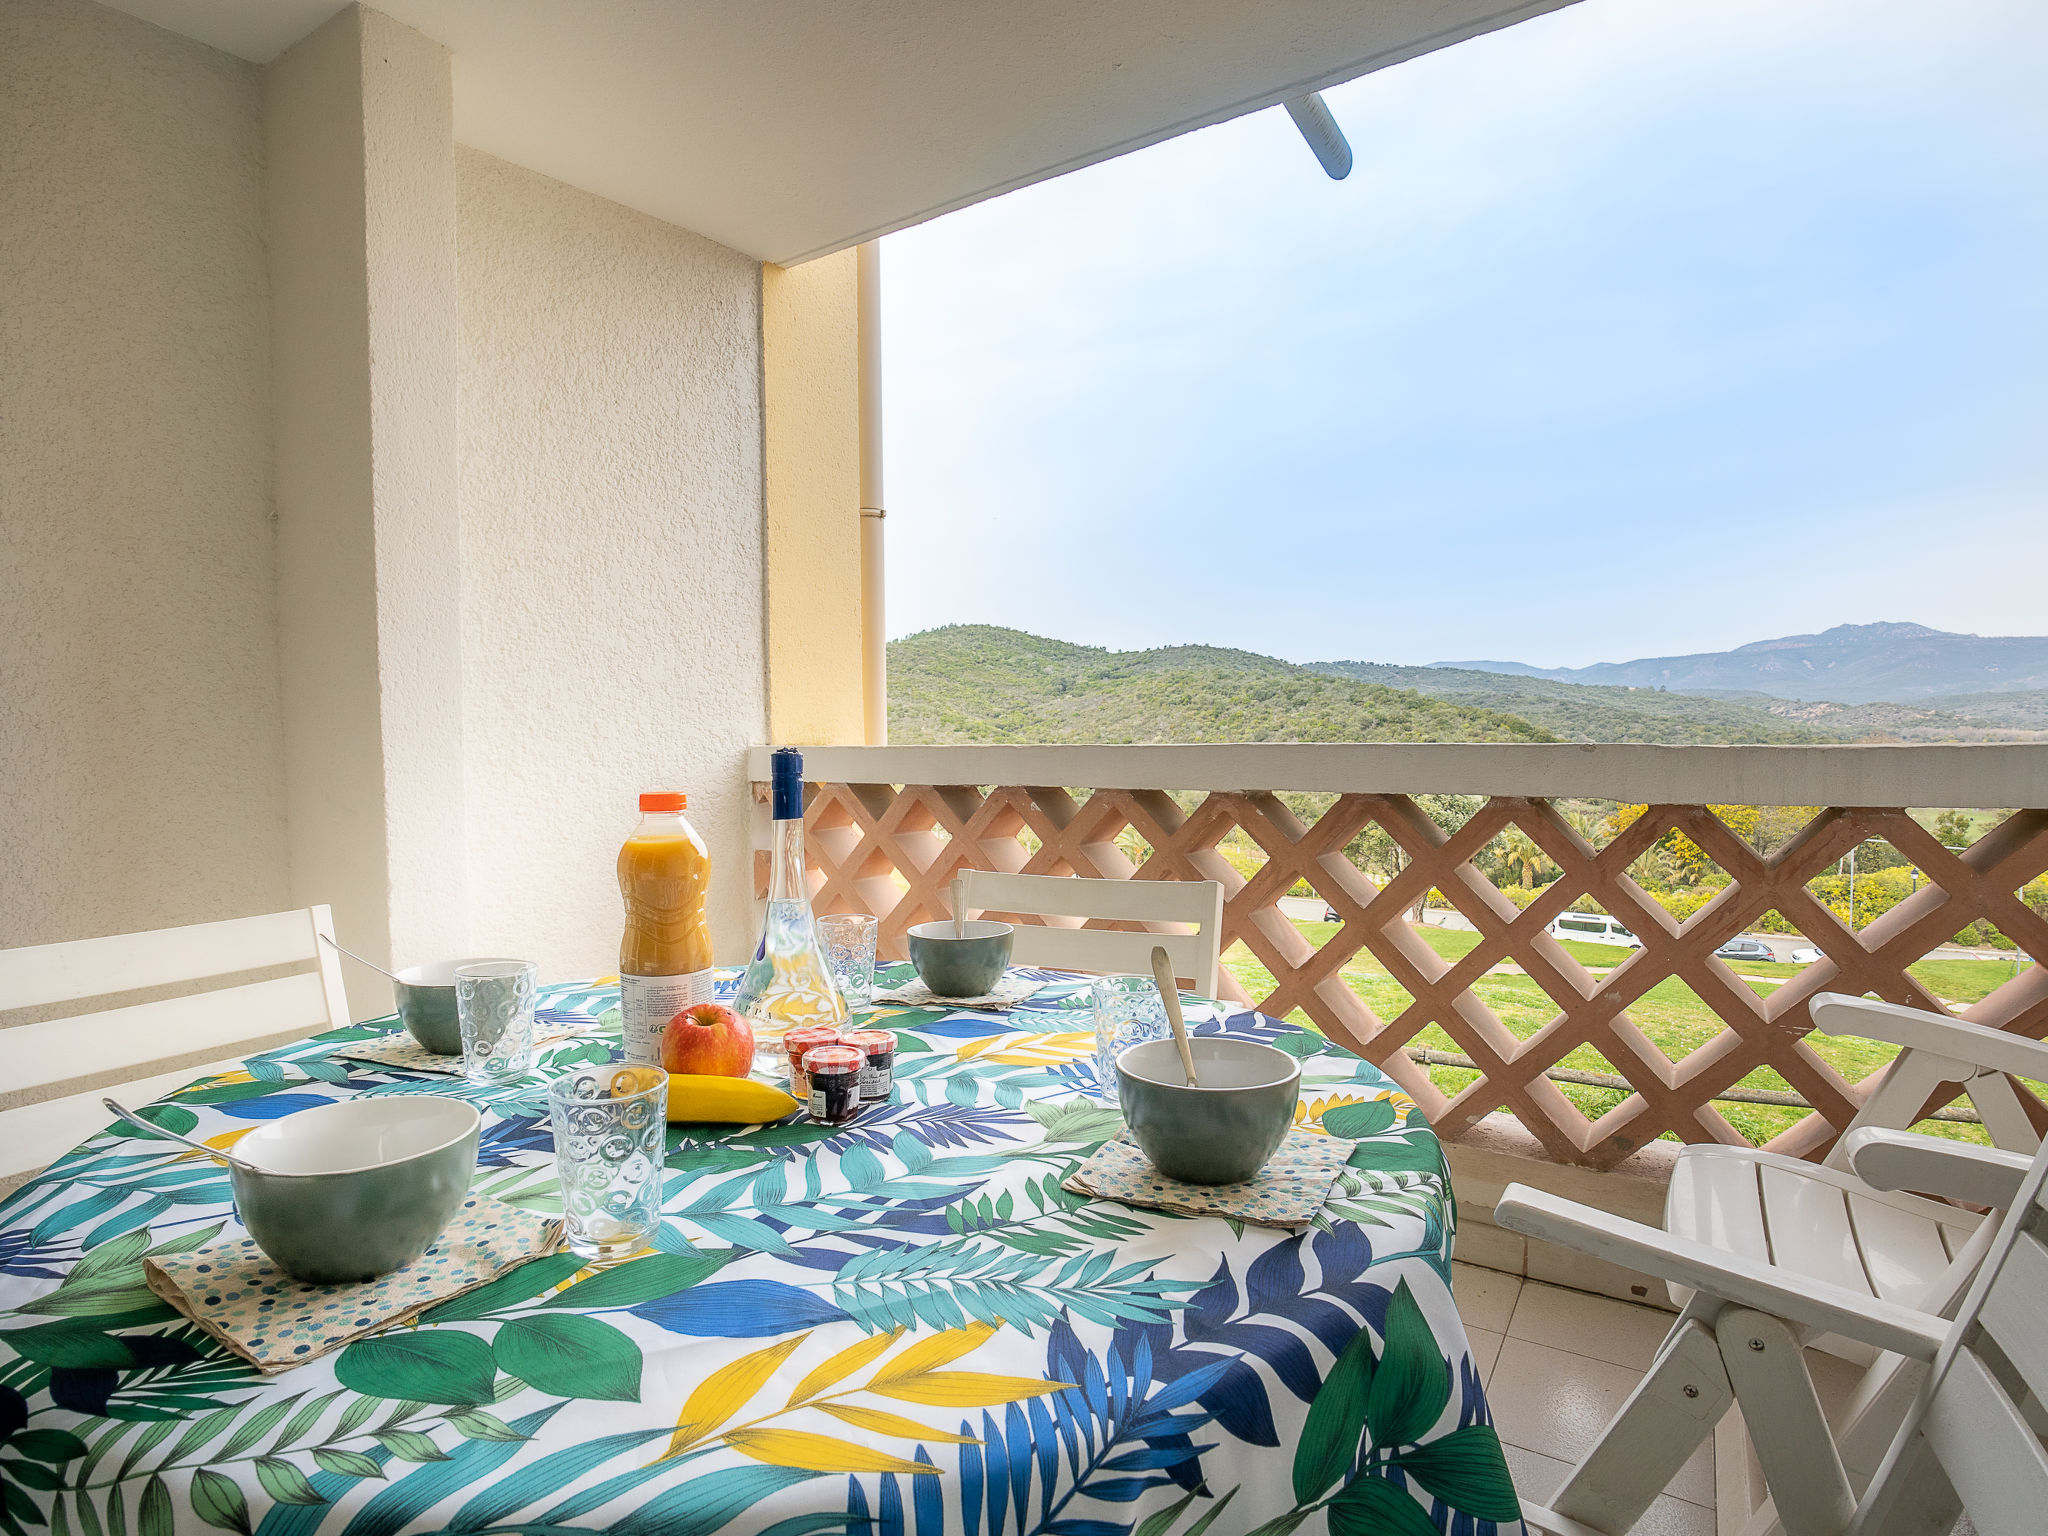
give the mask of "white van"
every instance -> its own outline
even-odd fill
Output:
[[[1642,947],[1642,941],[1611,915],[1568,911],[1560,914],[1548,924],[1546,931],[1554,938],[1637,949]]]

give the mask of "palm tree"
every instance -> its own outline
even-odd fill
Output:
[[[1510,828],[1497,839],[1498,857],[1511,882],[1531,888],[1537,885],[1540,874],[1550,866],[1550,860],[1528,834],[1517,828]],[[1518,882],[1512,878],[1518,873],[1522,877]]]

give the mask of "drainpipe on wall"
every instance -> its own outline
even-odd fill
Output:
[[[867,745],[888,744],[886,657],[883,466],[879,243],[870,241],[857,248],[857,327],[862,609],[861,613],[864,729]]]

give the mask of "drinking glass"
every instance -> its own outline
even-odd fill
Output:
[[[569,1248],[598,1264],[624,1258],[642,1249],[659,1226],[668,1088],[668,1075],[658,1069],[601,1064],[554,1079],[548,1086],[548,1101],[563,1200],[564,1230]]]
[[[1132,1045],[1167,1037],[1171,1030],[1153,977],[1133,975],[1106,975],[1095,978],[1091,985],[1096,1033],[1095,1059],[1099,1099],[1108,1104],[1120,1103],[1115,1067],[1116,1056]]]
[[[521,1078],[531,1069],[538,966],[532,962],[493,961],[457,967],[454,975],[458,1020],[463,1045],[464,1075],[470,1082],[485,1085],[499,1084]]]
[[[873,996],[879,919],[867,914],[833,914],[817,918],[817,927],[829,972],[849,1008],[870,1006]]]

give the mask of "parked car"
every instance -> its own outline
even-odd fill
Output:
[[[1322,921],[1329,923],[1341,923],[1342,919],[1335,909],[1326,904]]]
[[[1776,958],[1774,952],[1761,941],[1746,935],[1737,935],[1729,940],[1714,952],[1715,957],[1728,960],[1773,962]]]
[[[1812,946],[1800,946],[1792,949],[1789,953],[1789,962],[1802,965],[1816,963],[1824,958],[1822,951]]]
[[[1615,918],[1608,914],[1566,912],[1560,914],[1547,925],[1546,932],[1555,938],[1638,949],[1642,947],[1642,941]]]

